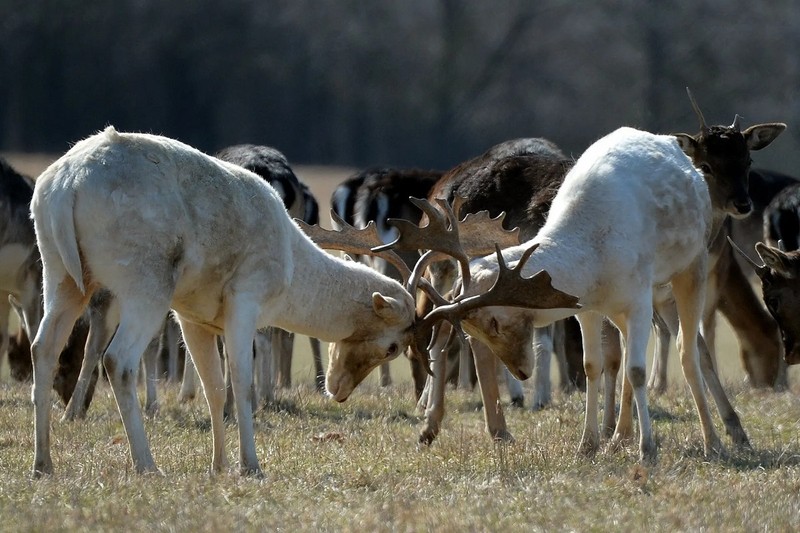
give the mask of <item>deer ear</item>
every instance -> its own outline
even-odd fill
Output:
[[[402,308],[401,304],[397,299],[390,297],[386,297],[377,292],[372,293],[373,309],[377,316],[390,323],[399,322],[403,317]]]
[[[767,146],[781,133],[786,129],[786,124],[782,123],[766,123],[748,127],[743,133],[747,145],[750,150],[759,150]]]
[[[796,270],[791,259],[784,252],[760,242],[756,243],[756,250],[758,254],[767,267],[777,272],[780,276],[791,279],[796,277]]]
[[[682,133],[672,134],[676,139],[680,147],[688,157],[692,158],[694,154],[698,145],[697,140],[692,136],[688,134]]]

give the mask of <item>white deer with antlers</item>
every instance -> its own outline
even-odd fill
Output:
[[[34,477],[53,472],[49,440],[50,392],[57,356],[74,324],[95,291],[106,287],[119,301],[119,325],[103,357],[129,443],[136,472],[157,471],[148,443],[135,390],[138,364],[147,343],[155,335],[167,311],[172,307],[201,380],[211,415],[213,445],[211,470],[218,473],[225,465],[223,411],[225,388],[214,335],[224,334],[229,354],[239,433],[239,472],[259,475],[249,391],[252,380],[252,343],[257,327],[274,326],[332,342],[326,386],[333,399],[343,402],[372,369],[403,352],[437,317],[416,318],[412,294],[404,286],[358,263],[341,260],[322,251],[290,220],[276,191],[255,174],[209,156],[175,140],[147,134],[119,133],[113,127],[82,141],[44,171],[37,181],[31,206],[44,270],[44,316],[32,347],[34,367],[33,391],[35,436]],[[561,307],[576,300],[550,288],[545,275],[516,282],[529,285]],[[489,294],[491,304],[508,303]]]

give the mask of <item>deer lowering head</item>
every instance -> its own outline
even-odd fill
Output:
[[[434,328],[444,320],[458,326],[461,319],[476,309],[486,306],[503,306],[539,309],[546,308],[578,308],[577,299],[552,287],[549,275],[543,271],[530,278],[522,278],[521,268],[536,246],[530,249],[515,268],[509,269],[502,260],[499,247],[518,244],[518,230],[507,231],[502,228],[502,216],[492,219],[484,212],[470,215],[459,221],[452,207],[444,201],[438,201],[438,208],[426,201],[414,199],[415,203],[428,215],[429,225],[420,227],[403,220],[390,220],[399,232],[398,240],[385,246],[372,223],[359,230],[336,219],[339,231],[331,231],[297,222],[310,238],[321,247],[353,253],[367,253],[378,256],[398,267],[402,274],[409,294],[416,297],[418,289],[425,292],[434,303],[434,308],[423,316],[417,316],[413,324],[408,325],[410,356],[421,359],[429,368],[428,350]],[[491,248],[495,249],[501,267],[495,283],[485,292],[467,297],[451,294],[449,299],[437,293],[420,275],[432,261],[455,257],[468,273],[469,258],[485,255]],[[391,356],[381,361],[367,361],[352,351],[345,357],[338,353],[331,352],[326,382],[331,393],[331,384],[343,382],[358,384],[375,367],[399,355],[406,347],[397,346]],[[405,267],[395,250],[420,249],[425,251],[412,271]],[[348,395],[334,394],[335,400],[344,401]],[[469,275],[461,271],[465,285],[469,284]]]
[[[759,242],[755,245],[756,250],[763,263],[759,265],[739,248],[729,237],[730,242],[734,249],[744,257],[753,267],[761,282],[763,299],[770,313],[776,321],[780,329],[784,347],[784,357],[787,364],[800,364],[800,323],[796,320],[800,310],[800,251],[787,251]]]
[[[675,134],[682,149],[691,159],[695,167],[702,171],[708,184],[713,208],[735,217],[740,218],[748,215],[752,209],[752,203],[748,194],[748,175],[751,164],[750,151],[759,150],[769,145],[787,126],[782,123],[765,123],[752,126],[742,131],[740,124],[740,117],[736,115],[731,126],[708,126],[688,87],[687,92],[693,108],[700,122],[700,133],[693,135],[682,133]]]

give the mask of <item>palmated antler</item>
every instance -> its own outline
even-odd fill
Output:
[[[394,242],[377,247],[375,251],[390,249],[405,251],[428,250],[414,268],[408,288],[412,290],[426,268],[434,261],[441,260],[443,255],[455,258],[459,264],[465,290],[470,283],[469,264],[470,258],[490,254],[496,243],[504,248],[519,244],[519,229],[507,230],[503,228],[504,213],[494,218],[490,217],[487,210],[469,214],[460,221],[457,215],[466,199],[457,195],[452,206],[443,197],[434,200],[439,207],[424,199],[410,198],[411,202],[418,207],[427,215],[428,224],[423,227],[402,219],[390,219],[386,222],[398,230],[399,236]]]
[[[389,249],[377,252],[371,250],[384,243],[378,234],[376,224],[372,220],[362,229],[358,229],[344,221],[335,211],[331,210],[331,219],[338,229],[332,230],[327,230],[316,224],[310,225],[295,217],[295,221],[302,231],[308,235],[320,248],[337,250],[352,254],[369,254],[382,258],[398,269],[405,283],[407,283],[411,274],[411,270],[397,253]]]
[[[689,88],[687,86],[686,90],[692,106],[700,122],[701,132],[701,136],[705,137],[709,131],[708,125],[707,127],[704,117]]]
[[[525,263],[539,245],[535,244],[526,250],[515,267],[509,268],[505,262],[499,246],[495,248],[498,264],[498,275],[492,287],[485,293],[460,299],[452,303],[436,307],[415,325],[415,349],[420,353],[416,355],[426,361],[427,345],[433,327],[442,320],[446,320],[456,326],[466,314],[477,308],[491,306],[506,306],[533,309],[552,309],[559,308],[576,309],[580,307],[577,297],[568,294],[553,287],[551,277],[544,269],[530,278],[522,278],[522,270]]]

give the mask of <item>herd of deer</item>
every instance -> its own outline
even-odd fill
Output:
[[[699,417],[707,456],[725,450],[711,420],[707,387],[735,446],[748,446],[748,437],[716,374],[714,351],[715,311],[723,312],[739,338],[743,364],[753,386],[786,387],[785,364],[800,363],[800,323],[795,319],[800,268],[800,185],[794,178],[751,169],[750,152],[768,146],[786,127],[781,122],[741,128],[738,115],[731,126],[708,126],[690,93],[690,100],[701,124],[699,134],[658,135],[623,127],[596,141],[575,161],[545,138],[508,140],[446,172],[372,168],[339,185],[331,198],[333,231],[319,227],[316,201],[276,149],[249,145],[231,147],[212,157],[174,140],[154,135],[116,132],[113,126],[76,144],[32,182],[3,163],[0,193],[0,330],[15,378],[32,376],[35,442],[33,476],[53,473],[50,446],[51,389],[55,387],[67,407],[65,418],[85,417],[101,358],[125,428],[137,472],[156,472],[137,396],[137,377],[143,358],[149,382],[155,381],[155,359],[164,330],[177,323],[188,351],[182,396],[192,397],[195,368],[209,406],[213,440],[211,472],[226,468],[223,417],[232,413],[238,422],[240,473],[259,475],[252,416],[254,407],[272,399],[276,378],[286,387],[290,379],[292,331],[311,337],[318,387],[341,403],[374,368],[381,366],[381,384],[391,384],[387,363],[405,352],[411,363],[419,405],[426,413],[420,442],[432,443],[441,428],[449,359],[457,359],[460,385],[478,379],[488,433],[494,438],[511,439],[499,400],[498,370],[504,369],[513,401],[522,402],[520,381],[534,376],[533,409],[550,403],[550,359],[555,353],[563,388],[586,386],[586,413],[579,451],[590,455],[599,448],[601,433],[615,443],[632,438],[635,400],[641,460],[655,461],[656,448],[647,405],[647,388],[664,391],[669,338],[676,337],[681,366]],[[734,243],[755,249],[765,264],[736,262]],[[657,347],[651,379],[646,377],[646,346],[653,327]],[[20,315],[21,333],[9,340],[7,319],[12,306]],[[761,282],[764,308],[747,280],[750,264]],[[331,342],[327,374],[323,374],[319,341]],[[615,420],[618,369],[623,368],[619,415]],[[601,375],[604,380],[603,421],[598,420]],[[341,250],[357,260],[337,258],[322,249]]]

